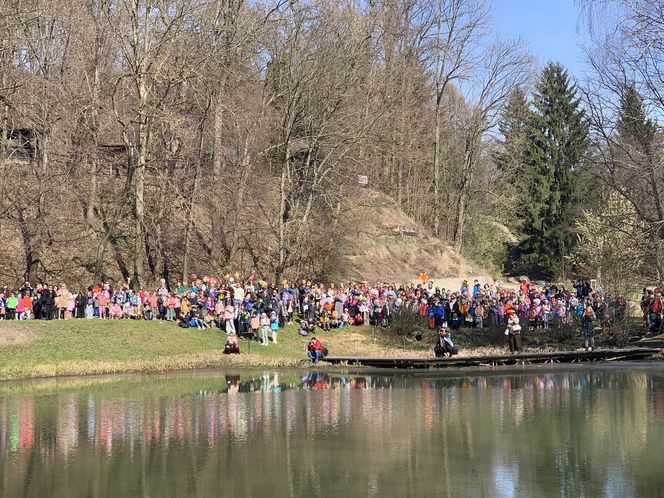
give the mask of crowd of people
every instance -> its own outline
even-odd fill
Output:
[[[588,282],[577,282],[569,289],[557,284],[534,283],[524,277],[517,286],[463,281],[457,290],[435,287],[432,281],[409,285],[353,283],[323,285],[304,280],[294,285],[285,280],[280,285],[271,285],[252,276],[242,280],[238,275],[220,279],[191,275],[190,281],[169,286],[163,279],[155,289],[133,290],[128,283],[112,286],[108,283],[99,283],[82,290],[70,290],[64,285],[39,284],[34,286],[27,282],[15,290],[4,287],[0,293],[0,319],[13,320],[43,319],[163,320],[175,322],[185,328],[218,328],[229,334],[254,338],[262,344],[277,343],[279,329],[299,318],[299,334],[307,337],[317,328],[323,331],[359,325],[389,326],[394,316],[406,311],[419,315],[431,329],[471,327],[480,329],[489,326],[506,327],[508,335],[525,328],[559,327],[577,322],[588,339],[586,347],[591,349],[594,326],[619,321],[626,313],[626,300],[621,296],[608,297],[601,289],[593,289]],[[660,294],[644,294],[646,325],[661,323],[664,308]],[[518,341],[514,340],[514,348],[518,350]]]
[[[661,331],[662,327],[664,311],[664,302],[660,289],[654,289],[644,288],[640,303],[640,307],[643,315],[643,324],[645,328],[652,332],[657,332]]]

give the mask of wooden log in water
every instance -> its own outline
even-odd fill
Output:
[[[359,365],[380,368],[433,368],[487,366],[547,363],[577,363],[582,362],[642,360],[647,359],[661,352],[662,348],[633,348],[629,349],[607,349],[588,351],[536,352],[478,357],[414,358],[347,357],[327,356],[325,362],[336,364]]]

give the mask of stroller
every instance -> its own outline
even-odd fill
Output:
[[[434,351],[435,357],[445,357],[445,354],[449,354],[449,358],[459,353],[458,347],[454,345],[449,332],[443,327],[440,331],[437,343],[434,347]]]

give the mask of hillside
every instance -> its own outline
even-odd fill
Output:
[[[403,283],[416,282],[421,272],[426,272],[435,283],[446,288],[457,288],[460,278],[491,280],[491,272],[460,255],[449,245],[429,235],[425,229],[400,209],[391,197],[371,189],[358,188],[348,194],[349,204],[344,206],[341,224],[330,231],[330,236],[337,232],[345,234],[342,238],[335,237],[327,266],[329,270],[323,279],[333,281],[385,281]],[[78,227],[77,235],[64,220],[50,225],[55,239],[42,254],[39,276],[41,280],[65,284],[71,289],[87,287],[91,281],[95,258],[100,245],[100,235]],[[5,240],[5,256],[0,262],[0,284],[5,285],[20,285],[24,278],[25,262],[23,239],[19,230],[11,224],[3,223],[0,228]],[[105,279],[112,282],[122,281],[122,276],[118,270],[117,261],[122,259],[127,267],[131,265],[132,243],[132,231],[123,224],[118,226],[114,244],[107,244],[103,258]],[[225,271],[256,272],[269,278],[270,273],[264,271],[274,262],[275,254],[256,251],[260,258],[252,259],[244,246]],[[204,222],[197,224],[198,235],[194,242],[190,259],[190,270],[199,274],[215,274],[214,264],[199,241],[211,238],[208,225]],[[237,228],[243,241],[250,240],[254,247],[270,247],[270,227],[265,218],[249,216]],[[165,245],[171,266],[170,279],[177,278],[181,273],[180,263],[182,250],[176,241],[187,220],[176,216],[165,240]],[[260,207],[253,198],[247,202],[247,212],[260,212]],[[205,213],[196,211],[196,220],[206,220]],[[316,278],[316,275],[298,275],[288,274],[288,278],[301,277]],[[182,209],[175,214],[182,216]]]
[[[349,280],[374,282],[379,281],[400,282],[416,282],[421,272],[426,272],[436,284],[446,287],[457,287],[459,278],[478,279],[482,281],[492,280],[491,273],[477,264],[466,259],[449,245],[429,235],[426,230],[403,212],[389,196],[370,189],[359,189],[353,204],[351,228],[347,232],[346,241],[339,246],[342,253],[341,262],[332,276],[334,280],[345,281]]]

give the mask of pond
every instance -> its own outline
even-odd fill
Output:
[[[268,497],[359,496],[567,496],[664,497],[664,364],[641,363],[618,367],[610,365],[579,367],[442,372],[330,372],[312,371],[226,372],[209,371],[183,374],[61,379],[37,382],[0,384],[0,495],[9,497],[32,496],[235,496]]]

